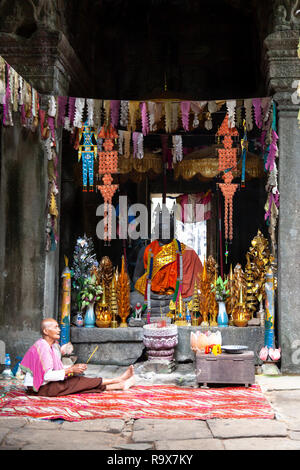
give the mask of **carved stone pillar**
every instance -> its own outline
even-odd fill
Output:
[[[267,62],[267,74],[269,90],[273,95],[278,109],[279,158],[278,163],[278,180],[280,195],[280,208],[278,224],[278,315],[276,319],[278,327],[279,341],[282,351],[281,369],[283,373],[300,373],[300,298],[299,294],[300,278],[300,183],[300,132],[297,120],[297,116],[299,109],[299,100],[296,93],[297,83],[300,78],[300,60],[297,55],[300,23],[298,19],[297,7],[298,1],[275,1],[274,19],[274,32],[265,39]]]

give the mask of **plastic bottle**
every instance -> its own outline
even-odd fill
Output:
[[[2,373],[2,376],[7,379],[9,379],[13,378],[13,373],[11,369],[11,364],[10,355],[7,353],[5,356],[5,367]]]

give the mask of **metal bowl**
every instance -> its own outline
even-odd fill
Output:
[[[221,346],[222,352],[233,354],[239,354],[247,350],[248,350],[248,346],[240,345],[223,345]]]

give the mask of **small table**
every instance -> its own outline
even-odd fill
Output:
[[[223,384],[242,384],[247,387],[255,382],[254,351],[246,351],[238,354],[222,353],[216,356],[211,353],[207,354],[198,352],[196,354],[196,374],[197,382],[207,389],[208,384],[218,383]]]

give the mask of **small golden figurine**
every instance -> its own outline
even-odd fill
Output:
[[[183,300],[181,293],[180,293],[178,301],[178,303],[176,311],[176,315],[175,324],[179,326],[187,326],[187,323],[185,315],[185,303]]]
[[[242,290],[243,298],[246,299],[247,289],[247,284],[246,277],[241,265],[239,263],[234,267],[232,286],[232,294],[231,299],[232,311],[234,311],[236,306],[239,304],[240,300],[240,292],[242,288]],[[250,314],[248,319],[249,321],[250,319]]]
[[[169,311],[166,316],[172,319],[171,320],[171,321],[175,322],[176,312],[176,305],[174,301],[172,299],[169,304]]]
[[[195,280],[193,296],[192,300],[190,301],[191,303],[190,310],[192,313],[192,326],[197,326],[201,323],[200,310],[199,298],[198,285],[196,280]]]
[[[239,303],[234,307],[233,314],[233,321],[235,326],[239,327],[243,327],[247,326],[249,318],[249,313],[243,300],[243,289],[241,285],[240,290],[240,294]]]

